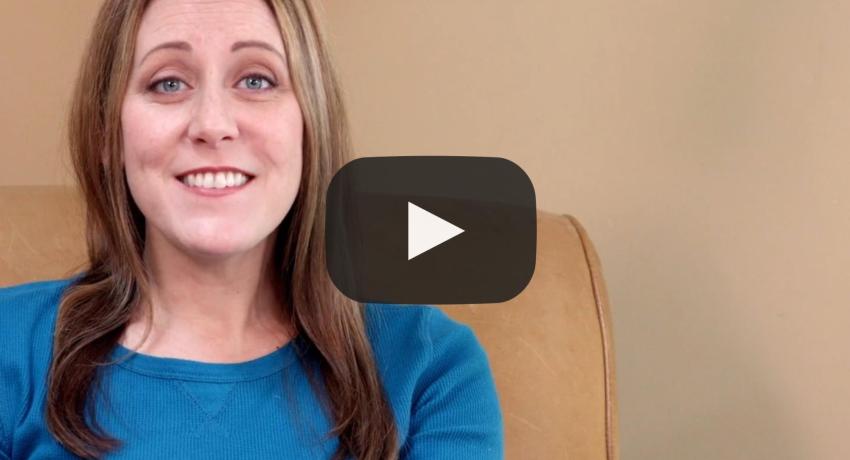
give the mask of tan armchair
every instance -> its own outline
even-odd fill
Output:
[[[471,326],[488,353],[500,398],[505,424],[506,459],[618,460],[617,403],[615,387],[613,336],[607,294],[597,254],[584,229],[574,217],[539,212],[537,262],[533,278],[525,290],[515,299],[501,304],[440,306],[452,317]],[[81,205],[73,188],[30,186],[0,188],[0,287],[35,280],[68,277],[82,267],[85,254]]]

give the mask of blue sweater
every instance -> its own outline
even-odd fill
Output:
[[[329,459],[339,441],[326,435],[332,426],[309,385],[294,344],[303,342],[297,337],[275,352],[243,363],[209,363],[136,354],[127,361],[102,368],[102,393],[97,400],[96,419],[110,435],[124,442],[122,447],[103,458],[112,459]],[[474,459],[503,459],[503,424],[488,358],[470,327],[453,320],[435,306],[369,305],[365,321],[380,375],[396,420],[401,449],[399,458],[411,460]],[[0,459],[76,459],[51,436],[45,424],[45,393],[58,300],[71,278],[30,283],[0,289]],[[129,352],[119,343],[110,356],[117,358]]]

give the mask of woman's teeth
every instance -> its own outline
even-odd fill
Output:
[[[193,187],[208,188],[206,189],[214,188],[219,189],[229,187],[241,186],[247,182],[248,178],[243,173],[229,171],[215,173],[209,172],[205,173],[189,174],[183,177],[182,182],[188,186]]]

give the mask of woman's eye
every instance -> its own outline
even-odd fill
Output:
[[[241,82],[246,82],[246,89],[262,90],[276,87],[277,85],[272,79],[260,74],[251,74],[242,79]],[[186,84],[179,79],[172,77],[168,77],[156,81],[150,85],[149,90],[164,93],[174,93],[179,91],[181,85]],[[262,85],[265,80],[266,86]]]
[[[152,84],[149,89],[154,90],[161,88],[165,89],[159,92],[172,93],[176,91],[179,85],[183,83],[181,80],[174,78],[165,78],[157,81]]]
[[[259,90],[271,88],[278,86],[271,79],[259,74],[253,74],[245,77],[242,81],[247,82],[246,87],[249,89],[255,89]],[[266,81],[268,84],[268,86],[264,87],[261,81]]]

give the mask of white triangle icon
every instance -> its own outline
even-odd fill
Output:
[[[409,202],[408,203],[408,261],[423,253],[464,232],[464,230],[437,216]]]

